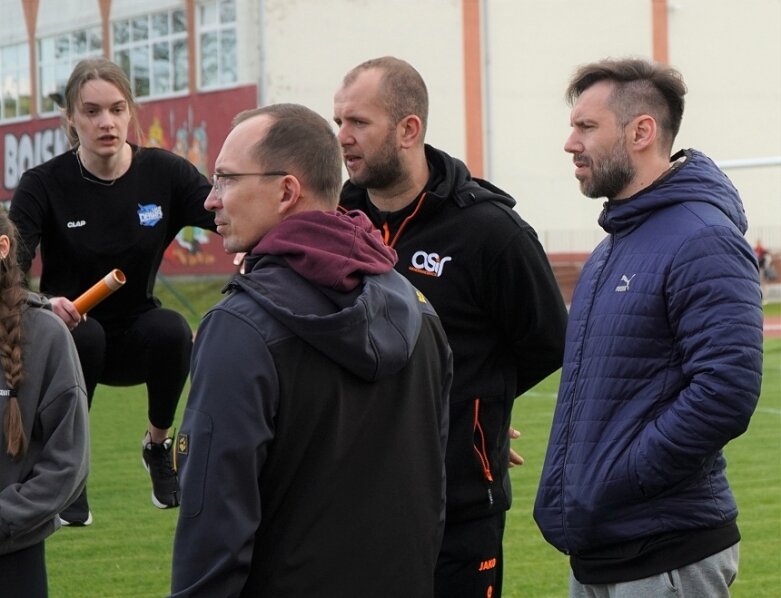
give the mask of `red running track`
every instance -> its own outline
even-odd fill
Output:
[[[781,337],[781,316],[769,316],[764,318],[764,335],[767,337]]]

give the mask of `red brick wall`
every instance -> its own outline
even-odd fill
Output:
[[[570,304],[574,287],[579,277],[583,265],[589,254],[587,253],[560,253],[556,254],[550,254],[548,257],[566,305]]]

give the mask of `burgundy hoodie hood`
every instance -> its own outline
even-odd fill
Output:
[[[228,287],[233,292],[244,292],[262,309],[293,334],[329,356],[344,368],[365,380],[376,380],[395,374],[408,363],[420,333],[424,313],[434,313],[427,301],[409,282],[393,268],[397,258],[395,251],[385,246],[379,233],[362,212],[344,213],[315,211],[291,216],[273,228],[253,250],[246,262],[247,274],[235,276]]]
[[[362,211],[351,211],[343,214],[336,211],[310,211],[293,215],[281,222],[265,235],[251,253],[273,255],[283,258],[294,271],[311,282],[335,290],[348,292],[356,289],[366,275],[385,273],[392,270],[397,260],[396,252],[384,244],[380,233]]]

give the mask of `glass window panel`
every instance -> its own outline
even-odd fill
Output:
[[[148,75],[149,63],[149,50],[147,46],[141,46],[130,49],[130,57],[134,72],[141,71],[146,71]]]
[[[217,22],[217,7],[215,2],[208,2],[200,5],[200,22],[201,26],[206,26],[215,25]]]
[[[131,51],[130,57],[132,65],[132,78],[134,94],[137,97],[145,97],[150,95],[149,51],[145,45],[144,47],[136,48]]]
[[[4,94],[3,101],[3,118],[13,118],[17,115],[16,104],[16,100],[8,94]]]
[[[186,40],[176,40],[173,45],[174,81],[174,91],[186,90],[188,87],[188,57]]]
[[[153,61],[155,62],[162,61],[168,63],[170,56],[170,50],[168,42],[160,42],[153,45]]]
[[[134,77],[133,82],[133,93],[136,98],[144,98],[150,96],[150,82],[148,77]]]
[[[186,13],[182,10],[177,10],[172,12],[173,28],[174,33],[182,33],[186,32],[187,28]]]
[[[215,85],[219,82],[218,75],[218,62],[217,37],[215,33],[206,33],[201,36],[201,84],[205,87],[209,87]]]
[[[49,94],[57,91],[54,65],[46,65],[40,67],[39,71],[40,73],[40,85],[42,96],[45,97]]]
[[[237,81],[237,73],[236,68],[237,64],[236,45],[236,34],[234,29],[225,29],[221,39],[221,83],[233,83]]]
[[[235,2],[232,0],[223,0],[220,4],[220,23],[234,23],[236,20],[236,11]]]
[[[0,48],[0,92],[2,96],[0,100],[0,118],[14,118],[30,114],[31,104],[31,82],[29,74],[29,47],[27,43],[21,43]]]
[[[148,16],[141,17],[133,18],[131,27],[132,29],[131,37],[133,41],[140,41],[147,40],[149,36]]]
[[[201,42],[199,47],[201,68],[201,76],[200,85],[205,88],[221,85],[228,85],[238,81],[238,58],[236,20],[236,0],[203,0],[199,5],[199,16],[198,31]]]
[[[54,45],[54,41],[53,37],[44,38],[39,41],[39,59],[43,62],[49,62],[53,60],[55,51]]]
[[[81,55],[86,54],[87,50],[87,35],[85,30],[79,30],[81,31],[76,31],[71,34],[71,52]]]
[[[29,97],[31,90],[29,72],[27,68],[22,68],[17,71],[17,93],[21,96],[25,96]]]
[[[147,97],[169,93],[173,91],[188,90],[188,67],[186,14],[184,10],[178,9],[160,12],[127,21],[131,32],[123,44],[115,38],[114,49],[115,61],[131,74],[134,93],[139,97]]]
[[[20,116],[24,115],[25,116],[29,115],[31,110],[31,95],[28,89],[28,93],[24,93],[19,96],[18,107],[18,115]]]
[[[218,49],[218,38],[216,32],[211,32],[201,35],[201,49],[203,56],[204,62],[212,62],[216,64]]]
[[[66,85],[72,69],[68,63],[58,63],[55,67],[54,73],[55,79],[55,91],[62,93],[64,92]]]
[[[38,83],[38,100],[40,112],[52,112],[56,107],[49,95],[53,93],[63,93],[68,78],[74,65],[82,59],[102,55],[102,31],[99,26],[72,31],[66,34],[43,38],[38,41],[39,54]],[[26,70],[30,57],[19,54],[16,68]],[[28,99],[20,98],[19,108],[23,111],[27,109]],[[25,78],[22,82],[25,86],[29,86],[30,82]],[[22,91],[22,95],[27,95],[27,91]]]
[[[163,37],[168,35],[168,13],[159,13],[152,16],[152,37]]]
[[[152,92],[156,94],[169,93],[171,89],[170,60],[170,51],[167,43],[158,43],[153,46],[153,83]]]
[[[131,69],[131,66],[129,50],[120,50],[114,53],[114,59],[117,64],[127,73],[129,73]]]
[[[88,42],[89,46],[89,52],[92,56],[102,52],[102,36],[100,28],[95,28],[91,30],[90,29]]]
[[[29,73],[28,69],[29,63],[29,52],[27,44],[21,44],[17,46],[17,60],[15,66],[19,69],[21,69],[24,74],[24,79],[29,83]]]
[[[62,36],[55,39],[55,59],[60,59],[67,58],[70,52],[70,39],[66,36]]]
[[[56,110],[58,106],[54,102],[48,95],[45,95],[41,98],[39,111],[42,113],[52,112]]]
[[[122,21],[118,21],[113,24],[113,29],[114,45],[120,45],[125,44],[129,42],[129,23],[126,19]]]

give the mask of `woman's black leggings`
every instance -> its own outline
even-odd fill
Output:
[[[8,554],[0,555],[0,594],[5,598],[46,598],[48,594],[47,575],[45,561],[45,551],[44,542],[42,541],[31,546]]]
[[[164,429],[172,426],[180,396],[188,376],[192,346],[192,330],[183,316],[177,312],[163,308],[155,308],[132,318],[122,320],[121,324],[102,325],[97,319],[88,316],[72,332],[83,370],[90,406],[97,383],[113,386],[129,386],[146,383],[148,396],[148,417],[153,426]]]

